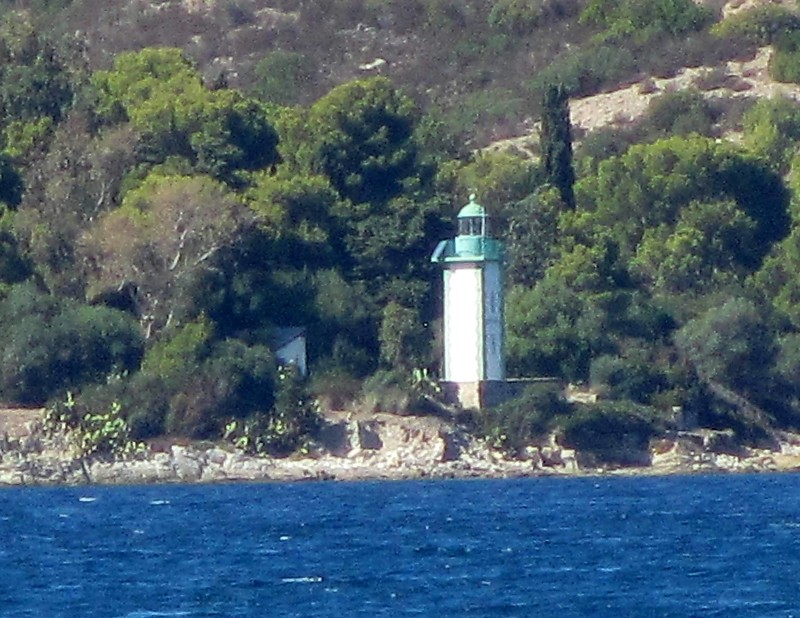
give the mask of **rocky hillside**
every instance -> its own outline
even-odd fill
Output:
[[[581,54],[593,55],[590,45],[597,33],[578,19],[586,0],[544,1],[540,18],[527,28],[491,26],[494,2],[475,0],[460,2],[388,2],[276,0],[107,0],[102,11],[87,1],[68,2],[65,9],[50,15],[49,27],[70,38],[89,69],[106,68],[117,53],[149,46],[176,46],[187,50],[211,83],[218,80],[285,103],[308,103],[339,84],[365,75],[384,74],[413,94],[422,106],[437,113],[451,130],[462,130],[469,145],[480,146],[499,140],[524,138],[533,131],[538,112],[539,80],[558,72],[557,67],[589,62]],[[787,91],[796,96],[797,90],[772,84],[764,72],[770,51],[729,42],[723,43],[704,32],[671,39],[657,38],[635,50],[635,58],[602,60],[621,67],[603,67],[585,81],[573,103],[573,118],[580,132],[627,123],[641,115],[656,95],[694,86],[714,99],[749,99]],[[720,20],[757,6],[796,6],[792,0],[697,0]],[[562,69],[572,75],[576,69]]]

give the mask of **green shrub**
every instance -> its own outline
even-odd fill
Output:
[[[601,45],[563,55],[546,68],[538,73],[528,84],[528,89],[532,94],[533,99],[540,100],[546,88],[553,84],[561,84],[570,96],[577,97],[596,93],[604,85],[617,83],[624,77],[629,75],[636,70],[636,59],[630,51],[619,46]]]
[[[800,110],[794,100],[786,98],[774,98],[772,99],[759,99],[744,115],[742,121],[744,130],[743,142],[750,150],[768,161],[773,169],[783,174],[788,171],[800,140]]]
[[[712,136],[715,119],[715,114],[704,96],[696,90],[685,90],[681,91],[666,93],[652,100],[649,105],[647,113],[639,130],[646,134],[650,140],[673,135],[688,135],[694,133],[707,136]]]
[[[279,50],[270,53],[263,57],[255,66],[255,82],[253,86],[253,94],[268,102],[284,105],[289,105],[298,103],[302,93],[313,85],[316,73],[312,60],[306,56],[299,53]]]
[[[521,35],[526,34],[539,27],[553,21],[576,15],[578,10],[578,4],[576,0],[495,0],[488,18],[489,25],[495,28]]]
[[[380,370],[369,377],[363,383],[360,404],[370,411],[394,414],[406,414],[413,411],[417,399],[405,373],[399,370]]]
[[[800,16],[794,12],[782,6],[773,6],[765,5],[738,12],[713,26],[711,32],[716,36],[723,38],[742,40],[758,46],[764,46],[772,44],[782,34],[800,29]]]
[[[208,358],[203,360],[197,371],[179,384],[171,384],[172,395],[166,419],[166,429],[168,433],[201,439],[220,436],[226,418],[244,418],[256,412],[269,410],[273,406],[275,387],[275,358],[265,346],[249,346],[238,340],[229,340],[216,345]]]
[[[7,298],[0,303],[0,335],[5,343],[0,363],[0,390],[6,399],[28,405],[41,405],[52,397],[88,384],[102,382],[111,374],[136,370],[141,362],[144,346],[144,340],[137,323],[127,314],[104,307],[93,307],[66,300],[58,300],[37,290],[32,285],[24,284],[12,287]]]
[[[576,449],[589,465],[605,464],[620,465],[638,465],[646,462],[650,439],[658,434],[662,427],[662,422],[652,408],[625,402],[602,402],[597,404],[582,406],[572,415],[564,420],[561,431],[561,441],[565,446]]]
[[[509,400],[498,406],[476,415],[474,419],[477,431],[497,447],[505,450],[513,455],[519,455],[525,447],[543,441],[546,435],[552,431],[559,419],[570,412],[571,406],[550,384],[542,386],[532,386],[527,388],[520,397]]]
[[[129,427],[122,414],[120,404],[114,401],[107,410],[99,412],[88,411],[73,398],[72,394],[68,392],[65,399],[54,403],[46,411],[44,423],[46,431],[65,433],[71,440],[79,457],[102,456],[121,457],[133,455],[143,451],[145,447],[131,438]]]
[[[800,31],[793,31],[781,34],[776,39],[774,45],[774,52],[770,60],[769,69],[770,76],[777,81],[788,83],[800,83]]]
[[[142,371],[149,375],[158,377],[168,383],[178,384],[197,371],[202,361],[209,355],[214,334],[212,324],[206,319],[202,317],[195,321],[185,324],[152,345],[145,355],[142,364]]]
[[[660,35],[678,37],[704,28],[712,19],[712,12],[690,0],[589,0],[579,19],[584,23],[597,25],[604,28],[603,38],[610,39],[633,36],[636,40],[643,42]]]
[[[590,380],[593,387],[604,391],[608,398],[616,400],[627,400],[643,404],[651,404],[654,396],[667,387],[666,377],[656,364],[645,358],[624,358],[612,355],[603,355],[593,360],[590,369]]]
[[[144,440],[165,434],[165,422],[169,409],[171,394],[164,380],[159,377],[140,372],[129,375],[116,376],[104,384],[84,388],[76,397],[77,402],[83,410],[93,414],[99,414],[109,409],[118,402],[129,428],[131,440]]]
[[[230,421],[225,428],[224,437],[246,452],[254,454],[268,454],[278,456],[285,456],[308,446],[310,440],[317,435],[322,423],[317,404],[307,388],[307,383],[295,366],[279,367],[277,378],[278,389],[274,406],[271,410],[250,415],[247,419]]]

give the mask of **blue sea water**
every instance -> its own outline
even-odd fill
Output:
[[[558,616],[654,617],[659,616],[800,616],[800,475],[641,478],[606,478],[334,483],[8,489],[0,491],[0,616],[149,618],[167,616]]]

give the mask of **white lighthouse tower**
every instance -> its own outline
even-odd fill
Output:
[[[444,283],[444,357],[443,388],[448,396],[466,408],[481,408],[493,401],[505,383],[503,297],[502,272],[503,259],[502,244],[490,236],[489,219],[485,210],[471,194],[469,203],[462,208],[458,215],[458,235],[452,239],[440,241],[430,260],[442,266]]]

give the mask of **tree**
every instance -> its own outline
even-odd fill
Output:
[[[783,238],[789,231],[788,203],[789,195],[780,177],[766,167],[762,161],[729,145],[699,136],[666,138],[651,144],[633,146],[625,154],[601,162],[596,173],[584,177],[576,186],[577,201],[582,207],[564,223],[565,229],[579,238],[610,235],[619,245],[623,255],[627,258],[634,254],[646,230],[665,225],[672,227],[680,218],[680,212],[694,202],[715,202],[730,201],[755,223],[752,246],[743,247],[741,257],[754,270],[773,244]]]
[[[327,176],[340,195],[354,204],[370,203],[374,204],[385,203],[402,195],[409,195],[424,188],[431,179],[433,170],[424,164],[414,137],[414,129],[418,114],[412,101],[393,88],[388,79],[379,77],[351,82],[335,88],[313,105],[310,111],[309,122],[313,128],[314,152],[312,165]]]
[[[128,316],[118,311],[102,307],[92,307],[71,301],[57,299],[38,290],[30,282],[11,287],[8,295],[0,304],[0,334],[4,342],[4,349],[0,359],[0,390],[7,400],[24,404],[41,405],[53,396],[61,394],[68,389],[77,389],[87,384],[105,381],[113,372],[124,373],[138,369],[144,349],[144,341],[137,324]]]
[[[89,121],[84,114],[71,113],[55,131],[45,155],[28,166],[27,188],[14,222],[15,231],[23,248],[47,286],[54,293],[84,300],[86,279],[85,267],[80,258],[80,239],[86,229],[106,211],[117,205],[123,179],[134,162],[139,138],[128,128],[112,128],[93,137]]]
[[[559,214],[564,206],[555,188],[547,186],[507,208],[506,227],[502,230],[501,237],[505,243],[506,257],[506,266],[505,271],[511,284],[532,286],[542,278],[547,268],[553,263],[557,256],[559,236],[558,231]]]
[[[163,163],[171,157],[183,158],[196,171],[238,186],[242,184],[241,171],[254,171],[274,166],[279,160],[277,152],[278,136],[268,119],[267,106],[232,89],[210,90],[204,87],[200,73],[179,49],[168,48],[150,49],[117,55],[112,70],[95,72],[91,80],[98,97],[98,114],[108,123],[128,122],[142,134],[144,161],[150,164]]]
[[[759,99],[745,114],[743,118],[744,131],[743,142],[747,148],[756,154],[765,158],[776,172],[783,174],[787,172],[800,138],[800,111],[793,100],[785,98],[776,98],[772,99]]]
[[[546,180],[557,188],[563,202],[568,209],[575,210],[575,198],[573,188],[575,181],[575,176],[572,161],[572,145],[571,128],[568,95],[563,86],[550,85],[545,91],[543,97],[540,139],[543,167]]]
[[[0,22],[0,117],[3,121],[3,140],[8,145],[9,131],[25,124],[34,124],[45,117],[48,121],[42,127],[48,128],[62,119],[66,111],[72,103],[75,76],[70,74],[52,43],[38,32],[29,13],[22,11],[10,11]]]
[[[505,152],[475,152],[466,163],[455,161],[442,165],[436,184],[444,186],[441,190],[452,195],[460,204],[466,202],[470,194],[476,194],[480,203],[489,207],[494,220],[499,222],[493,226],[493,231],[501,232],[509,211],[513,212],[516,203],[532,193],[542,181],[538,166],[528,159]]]
[[[754,240],[756,223],[730,201],[709,203],[692,203],[682,211],[674,228],[664,225],[646,230],[631,264],[633,272],[644,278],[652,289],[666,295],[686,293],[707,294],[725,284],[743,280],[757,262],[760,254]]]
[[[339,197],[326,177],[293,172],[282,167],[276,174],[262,172],[253,176],[252,186],[245,194],[246,201],[257,217],[257,222],[265,237],[270,239],[273,245],[271,260],[285,266],[318,268],[330,266],[342,256],[343,248],[333,216]]]
[[[701,378],[720,383],[744,395],[763,395],[769,391],[769,375],[776,358],[777,350],[775,337],[759,307],[749,299],[733,298],[690,321],[675,334],[675,342],[678,348],[694,366]]]
[[[779,314],[789,321],[795,329],[800,329],[800,262],[800,228],[795,227],[790,235],[777,245],[769,256],[765,259],[762,267],[752,278],[755,285],[772,304]]]
[[[84,253],[91,266],[89,276],[91,288],[96,291],[118,286],[124,282],[134,282],[138,287],[142,321],[147,324],[149,333],[169,325],[179,306],[181,286],[194,271],[209,267],[211,258],[219,251],[235,242],[240,231],[249,225],[252,220],[240,199],[219,183],[207,177],[191,177],[150,175],[140,187],[127,193],[120,207],[103,215],[84,237]]]
[[[418,311],[395,302],[391,302],[384,308],[379,337],[381,348],[381,358],[392,369],[410,370],[417,367],[427,366],[426,362],[430,338],[422,327],[422,321]]]

